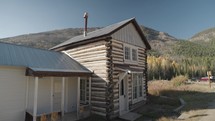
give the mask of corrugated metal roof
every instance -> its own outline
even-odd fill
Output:
[[[43,71],[43,70],[67,72],[87,72],[91,73],[89,70],[76,61],[71,58],[67,55],[63,53],[59,52],[51,51],[52,50],[47,50],[32,48],[23,46],[0,42],[0,65],[9,66],[21,66],[30,68],[34,68],[34,69]]]
[[[134,21],[136,27],[137,24],[138,28],[140,26],[136,23],[135,18],[130,18],[132,19],[128,19],[112,25],[106,27],[101,29],[96,30],[92,32],[87,33],[87,36],[80,35],[70,39],[62,43],[51,48],[52,49],[56,49],[70,44],[86,40],[88,40],[104,36],[106,36],[112,33],[113,32],[114,32],[123,26],[132,21]],[[140,31],[142,32],[141,29]],[[143,33],[142,34],[144,37]]]

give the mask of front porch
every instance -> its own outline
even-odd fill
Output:
[[[60,75],[50,76],[45,76],[41,77],[36,75],[32,76],[29,76],[27,80],[26,95],[26,116],[25,120],[28,121],[39,121],[41,120],[41,116],[45,116],[49,121],[51,119],[51,115],[55,112],[57,112],[58,120],[63,121],[67,121],[76,120],[89,116],[90,112],[91,102],[91,78],[89,74],[78,76],[80,75],[74,76],[65,76],[65,74],[62,78],[62,73],[60,77]],[[84,95],[85,95],[84,102],[83,104],[83,95],[82,97],[83,90],[81,90],[82,82],[84,79],[86,81],[85,84],[86,85]]]

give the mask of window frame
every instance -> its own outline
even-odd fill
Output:
[[[140,73],[132,73],[132,104],[134,104],[143,100],[144,100],[144,90],[143,85],[144,87],[143,78],[143,73],[142,72]],[[141,87],[142,95],[141,97],[140,94],[140,87],[139,83],[140,79],[139,76],[140,74],[142,78],[141,79],[141,83],[142,81],[141,85],[142,89]],[[137,88],[137,93],[136,91],[137,95],[137,98],[134,98],[134,86],[138,87]],[[137,75],[136,80],[134,80],[134,75],[136,74]],[[134,81],[136,81],[136,85],[134,85],[135,82]]]
[[[138,64],[138,47],[132,45],[126,44],[124,42],[123,46],[123,50],[124,62],[127,63],[134,64]],[[126,49],[124,48],[128,48],[130,53],[129,52],[130,56],[129,54],[130,58],[128,59],[126,59],[126,51],[125,53]],[[137,51],[136,52],[136,60],[133,59],[133,50]]]
[[[86,104],[87,102],[87,81],[89,81],[85,78],[81,78],[80,81],[80,103],[82,104]],[[84,100],[81,99],[82,95],[82,90],[83,90],[85,94],[84,95]],[[84,88],[86,89],[81,89],[82,85],[81,84],[82,81],[84,81]]]

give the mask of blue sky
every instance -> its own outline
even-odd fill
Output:
[[[215,7],[215,0],[0,0],[0,38],[9,37],[24,34],[34,33],[52,30],[68,28],[79,28],[83,27],[83,14],[86,10],[89,14],[89,27],[103,27],[132,17],[136,17],[137,22],[142,25],[161,31],[166,32],[173,36],[177,38],[186,39],[192,37],[195,33],[199,32],[208,28],[215,27],[215,13],[214,15]]]

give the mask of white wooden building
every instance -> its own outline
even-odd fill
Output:
[[[76,113],[78,119],[81,115],[79,111],[80,107],[81,97],[83,97],[80,92],[83,88],[77,88],[84,84],[89,83],[88,88],[84,88],[85,93],[83,94],[89,97],[85,104],[90,106],[90,92],[91,78],[92,73],[87,69],[76,61],[71,58],[67,55],[63,53],[46,50],[36,49],[12,44],[0,43],[0,121],[25,121],[31,120],[35,121],[43,114],[49,114],[53,112],[58,112],[62,116],[66,113]]]

